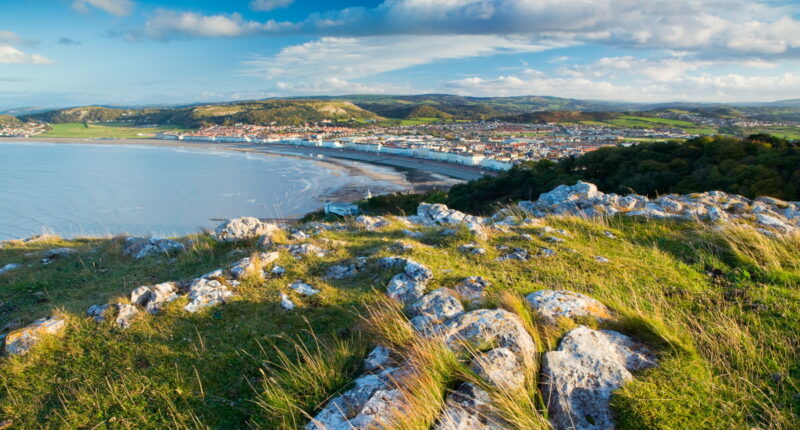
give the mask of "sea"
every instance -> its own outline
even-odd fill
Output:
[[[226,149],[115,144],[76,144],[25,141],[0,141],[0,240],[23,238],[39,234],[57,234],[63,237],[104,236],[121,234],[167,237],[184,235],[217,225],[219,220],[241,216],[290,220],[322,208],[326,199],[356,198],[361,192],[375,194],[404,190],[406,186],[403,173],[387,167],[349,161],[345,162],[284,155],[233,151]]]

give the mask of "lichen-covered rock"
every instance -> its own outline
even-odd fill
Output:
[[[429,226],[436,225],[460,225],[464,226],[472,233],[480,237],[486,237],[486,232],[483,225],[485,220],[479,217],[468,215],[456,210],[450,209],[445,204],[435,204],[421,203],[418,207],[416,216],[407,219],[418,224]]]
[[[436,332],[441,324],[463,313],[464,309],[460,301],[457,299],[452,290],[445,288],[441,288],[424,295],[421,299],[408,306],[406,310],[409,316],[412,326],[418,331],[424,333],[432,333]]]
[[[494,348],[475,357],[471,365],[471,369],[479,376],[489,383],[508,392],[518,391],[524,388],[526,370],[513,352],[507,348]]]
[[[125,329],[129,328],[136,317],[139,313],[139,311],[137,307],[133,305],[129,304],[120,303],[116,305],[117,312],[117,316],[115,322],[120,328]]]
[[[298,280],[289,285],[289,288],[299,294],[307,296],[312,296],[317,294],[321,291],[311,285],[300,280]]]
[[[530,294],[525,298],[536,312],[540,319],[549,324],[556,325],[559,318],[565,318],[574,319],[578,317],[590,317],[601,321],[613,318],[607,307],[598,301],[592,298],[582,294],[565,290],[541,290]]]
[[[11,271],[19,268],[22,265],[15,263],[10,263],[0,267],[0,275]]]
[[[398,359],[392,351],[387,347],[380,345],[378,345],[370,352],[364,360],[363,368],[365,372],[369,373],[378,372],[397,366]]]
[[[366,264],[368,258],[362,257],[357,257],[354,263],[346,264],[339,264],[328,267],[326,271],[326,278],[338,280],[357,276],[360,271]]]
[[[498,262],[515,261],[527,261],[530,259],[530,255],[528,251],[524,249],[520,248],[516,248],[510,252],[499,257],[494,260]]]
[[[485,289],[491,285],[483,277],[477,276],[479,277],[469,277],[464,279],[455,285],[454,289],[460,298],[467,303],[480,303],[485,299],[486,295]]]
[[[168,282],[150,286],[142,286],[133,290],[131,294],[131,303],[144,307],[148,313],[155,314],[159,313],[163,305],[179,298],[177,294],[178,288],[174,282]]]
[[[305,430],[345,430],[362,429],[367,430],[388,429],[393,418],[401,411],[404,404],[404,399],[402,393],[396,386],[402,372],[397,368],[389,368],[375,374],[367,374],[356,379],[352,388],[332,400],[305,426]]]
[[[298,258],[302,258],[308,256],[325,257],[328,253],[328,252],[316,245],[311,243],[305,243],[303,244],[282,245],[281,248],[287,250],[293,257]]]
[[[5,351],[11,355],[18,355],[27,353],[32,348],[41,340],[43,336],[59,334],[66,326],[66,320],[53,317],[39,319],[25,327],[13,331],[8,334],[5,339]]]
[[[263,273],[263,269],[268,265],[276,261],[281,255],[277,252],[261,252],[249,257],[244,258],[236,262],[231,266],[230,271],[231,274],[234,279],[239,280],[245,277],[253,274],[260,275]]]
[[[410,259],[405,259],[404,272],[412,279],[416,281],[425,282],[430,280],[434,277],[432,271],[423,265],[415,261]]]
[[[387,294],[392,298],[404,304],[410,304],[420,299],[424,294],[426,287],[426,283],[423,281],[417,281],[410,277],[405,273],[399,273],[392,278],[387,286]]]
[[[477,255],[481,255],[486,254],[487,250],[474,243],[470,243],[468,244],[460,245],[458,248],[459,251],[466,254]]]
[[[105,304],[101,305],[93,305],[87,309],[86,315],[91,318],[97,323],[101,323],[106,321],[106,318],[110,312],[111,308],[111,304]]]
[[[512,313],[501,309],[479,309],[462,314],[446,323],[445,334],[445,339],[449,346],[457,351],[462,350],[467,346],[471,349],[481,350],[489,346],[507,348],[513,353],[518,361],[526,368],[531,368],[536,352],[534,341],[528,333],[519,317]]]
[[[223,284],[215,279],[208,279],[200,278],[194,280],[189,287],[188,297],[190,301],[185,307],[185,310],[192,313],[196,312],[203,308],[220,304],[225,302],[234,294]]]
[[[169,239],[153,238],[145,238],[125,237],[122,248],[124,254],[136,259],[140,259],[157,255],[168,255],[172,252],[176,252],[185,250],[184,244]]]
[[[558,350],[549,352],[544,355],[542,368],[541,389],[548,407],[550,421],[555,429],[601,430],[614,428],[614,422],[609,403],[612,393],[633,377],[631,372],[656,366],[656,359],[649,350],[629,337],[616,332],[607,330],[600,331],[581,326],[567,333],[561,341]]]
[[[217,240],[231,242],[251,239],[262,236],[270,236],[279,229],[275,224],[265,222],[253,217],[241,217],[239,218],[229,219],[217,227],[214,236]]]
[[[434,426],[434,430],[506,430],[511,427],[503,421],[496,408],[492,406],[491,398],[488,392],[471,383],[464,383],[448,396],[443,410]]]
[[[376,230],[390,225],[390,222],[384,218],[379,216],[360,215],[356,218],[355,222],[363,227],[368,230]]]

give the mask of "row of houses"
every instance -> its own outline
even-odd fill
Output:
[[[349,139],[333,140],[290,138],[257,138],[246,136],[205,136],[170,134],[161,133],[157,137],[161,139],[171,140],[217,142],[222,143],[243,143],[264,145],[269,144],[276,144],[348,150],[401,156],[424,159],[454,164],[484,168],[499,171],[509,170],[513,165],[509,162],[489,158],[483,155],[466,152],[456,152],[436,150],[422,145],[404,146],[379,143],[367,143]]]

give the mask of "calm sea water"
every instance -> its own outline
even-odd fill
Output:
[[[400,173],[388,168],[365,165],[358,166],[383,174],[386,180],[378,180],[331,163],[310,159],[228,151],[127,145],[97,145],[0,142],[0,239],[19,238],[44,233],[55,233],[66,237],[107,235],[121,233],[164,236],[181,235],[216,225],[212,220],[240,216],[253,216],[265,218],[292,218],[322,207],[325,196],[342,188],[368,187],[373,189],[398,190],[403,188],[388,180],[388,176],[401,177]]]

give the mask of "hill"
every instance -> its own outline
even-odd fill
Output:
[[[5,115],[0,115],[0,127],[16,127],[22,125],[22,121],[21,121],[17,118],[13,116]]]
[[[578,218],[574,209],[627,204],[584,184],[559,188],[536,203],[514,206],[485,220],[437,206],[421,205],[416,218],[364,217],[342,223],[308,223],[288,231],[247,219],[224,224],[214,237],[204,233],[172,241],[158,240],[42,238],[5,243],[0,249],[0,261],[16,264],[2,268],[0,321],[10,355],[0,359],[0,414],[4,426],[16,428],[348,428],[347,419],[360,428],[386,421],[396,428],[428,429],[439,423],[491,422],[506,429],[567,429],[574,423],[622,428],[796,428],[800,423],[798,344],[795,337],[800,328],[800,236],[763,225],[756,231],[749,218],[757,213],[785,223],[781,201],[761,200],[762,207],[735,196],[707,194],[673,198],[687,210],[710,204],[728,214],[713,225],[698,221],[660,220],[627,216]],[[645,197],[634,197],[634,208],[648,203]],[[682,210],[658,201],[665,211]],[[305,427],[312,416],[321,424]],[[28,326],[38,317],[53,318]]]

